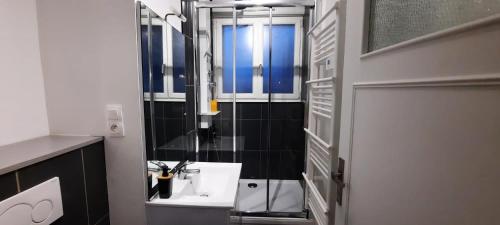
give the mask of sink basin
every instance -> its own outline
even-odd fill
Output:
[[[146,204],[150,205],[191,206],[202,207],[211,207],[234,208],[237,194],[238,184],[241,168],[241,163],[220,163],[196,162],[187,166],[187,169],[200,169],[200,174],[188,174],[186,179],[180,179],[178,175],[174,177],[172,195],[169,199],[161,199],[157,196]],[[179,162],[171,162],[167,161],[166,164],[172,168]],[[154,174],[153,180],[157,180]]]
[[[230,224],[230,211],[235,207],[240,173],[241,169],[241,163],[218,163],[197,162],[187,166],[187,169],[200,169],[200,174],[188,174],[186,179],[181,179],[177,176],[174,177],[172,195],[169,199],[161,199],[157,196],[146,203],[146,209],[148,225],[163,225],[167,224],[182,225],[197,225],[201,224],[210,225],[226,225]],[[169,162],[165,162],[169,167],[173,168],[178,162]],[[153,177],[154,182],[157,177]]]

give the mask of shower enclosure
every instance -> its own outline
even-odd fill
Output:
[[[257,4],[250,1],[233,2],[201,1],[182,1],[182,16],[172,15],[187,18],[181,23],[182,30],[176,30],[166,20],[155,15],[153,11],[143,5],[140,14],[142,64],[147,158],[151,160],[177,161],[185,159],[192,161],[243,163],[235,216],[283,217],[308,218],[308,213],[304,203],[305,185],[302,174],[306,169],[306,134],[304,130],[308,115],[306,108],[307,95],[305,82],[308,78],[309,50],[308,38],[306,34],[312,20],[314,1],[272,1],[262,4]],[[218,110],[212,110],[209,105],[217,100]]]
[[[220,113],[209,117],[202,114],[203,122],[210,120],[208,132],[199,139],[210,143],[199,147],[199,161],[214,161],[239,162],[243,163],[235,215],[307,218],[304,202],[304,184],[301,174],[304,170],[305,158],[305,134],[303,129],[305,113],[305,95],[302,87],[307,75],[307,40],[304,31],[308,26],[311,2],[305,1],[276,2],[265,5],[246,2],[227,4],[200,1],[194,6],[193,20],[200,22],[194,25],[194,30],[199,32],[198,38],[194,40],[200,48],[195,54],[200,57],[200,61],[207,60],[208,71],[198,76],[208,78],[206,83],[200,78],[200,101],[218,99]],[[207,98],[202,94],[205,87],[210,90]],[[202,62],[199,67],[205,67]],[[202,46],[209,46],[205,50]]]

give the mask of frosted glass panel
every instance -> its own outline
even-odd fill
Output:
[[[272,30],[272,62],[271,93],[293,93],[294,67],[294,47],[295,25],[290,25],[273,25]],[[269,61],[269,26],[264,26],[264,46],[263,57],[264,61],[263,70],[264,83],[263,89],[264,93],[268,93]]]
[[[371,0],[370,7],[370,21],[368,51],[372,51],[421,36],[489,16],[500,13],[500,0]]]
[[[253,65],[253,37],[252,26],[248,25],[238,25],[236,31],[237,38],[236,49],[236,93],[252,93]],[[232,93],[232,65],[233,55],[232,48],[233,44],[232,33],[232,26],[228,25],[223,27],[223,93]]]

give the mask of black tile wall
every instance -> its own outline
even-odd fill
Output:
[[[184,118],[185,108],[185,104],[181,102],[164,102],[163,105],[164,114],[164,118]]]
[[[144,101],[144,114],[145,118],[150,118],[150,106],[149,101]]]
[[[271,119],[286,120],[303,120],[304,116],[304,103],[300,102],[294,103],[287,103],[279,102],[277,103],[272,103],[271,108]],[[262,118],[263,118],[267,119],[268,111],[268,104],[266,103],[262,105]]]
[[[199,154],[199,161],[206,162],[225,162],[229,163],[236,162],[241,162],[240,160],[239,153],[237,153],[236,158],[235,156],[236,161],[233,161],[233,152],[231,151],[206,151],[202,150]]]
[[[263,152],[264,151],[243,151],[241,161],[242,159],[242,165],[241,178],[246,179],[263,179],[265,176],[265,162],[264,157],[260,157]]]
[[[281,151],[280,154],[280,160],[279,164],[281,167],[281,173],[279,174],[279,178],[282,179],[302,179],[301,172],[303,172],[304,168],[305,160],[305,153],[303,150],[297,151],[298,150],[293,150],[291,151]]]
[[[271,133],[270,137],[271,141],[270,166],[269,176],[273,179],[301,179],[301,173],[304,169],[305,146],[304,119],[304,103],[300,102],[294,103],[283,103],[272,103],[271,110]],[[266,178],[266,166],[268,138],[268,126],[269,122],[268,113],[268,103],[237,103],[236,111],[237,131],[237,136],[242,136],[245,138],[244,147],[241,159],[243,163],[242,172],[242,179],[251,178],[262,179]],[[219,103],[220,114],[216,117],[214,122],[215,130],[218,136],[232,136],[232,103]]]
[[[156,119],[157,118],[164,118],[164,113],[163,108],[164,110],[164,104],[160,102],[155,102],[154,107],[154,111]]]
[[[62,197],[64,215],[53,224],[56,225],[88,225],[88,220],[86,207],[85,188],[81,151],[74,151],[19,170],[19,184],[22,191],[26,190],[54,177],[59,177]]]
[[[167,141],[165,127],[166,126],[164,118],[160,117],[158,117],[154,119],[155,123],[155,127],[156,143],[157,146],[161,146],[167,143]]]
[[[153,154],[154,155],[152,148],[152,141],[151,136],[152,138],[151,129],[151,122],[150,118],[145,118],[145,133],[146,147],[146,151],[147,159],[152,159],[154,158]]]
[[[261,108],[263,104],[264,103],[238,103],[236,109],[237,119],[262,119]],[[231,107],[231,111],[232,109],[232,104]]]
[[[282,175],[283,168],[281,164],[280,155],[280,151],[271,151],[270,153],[270,157],[269,170],[270,168],[269,174],[269,178],[272,179],[280,179],[281,173]]]
[[[177,118],[172,119],[168,118],[167,118],[163,120],[163,124],[165,131],[165,140],[164,144],[172,140],[177,137],[181,136],[185,134],[185,130],[183,126],[184,125],[182,120]]]
[[[104,144],[100,142],[83,148],[83,155],[85,182],[86,187],[88,211],[89,224],[96,224],[106,216],[109,212],[107,191],[106,170],[104,148]]]
[[[96,224],[94,225],[110,225],[109,214],[108,214],[104,217]]]
[[[144,101],[144,119],[145,117],[144,125],[145,135],[146,149],[146,153],[147,159],[152,159],[154,158],[153,154],[152,145],[151,135],[152,137],[151,130],[151,120],[150,109],[150,105],[149,101]]]
[[[195,106],[196,102],[194,93],[195,87],[191,85],[186,85],[186,101],[185,106],[186,118],[185,122],[187,131],[195,130],[195,119],[197,115],[196,116]]]
[[[237,128],[236,135],[239,136],[244,136],[245,138],[245,144],[244,149],[247,150],[259,150],[264,148],[262,147],[261,146],[261,138],[260,133],[262,129],[261,128],[261,120],[255,119],[252,119],[248,120],[237,120]]]
[[[187,140],[185,143],[186,145],[185,159],[187,159],[191,161],[196,161],[196,139],[197,133],[196,135],[196,130],[191,130],[186,134]]]
[[[271,161],[270,178],[275,179],[300,179],[304,166],[305,149],[304,116],[304,102],[294,103],[272,103],[271,116]],[[241,150],[242,154],[237,156],[243,163],[242,178],[251,178],[262,179],[266,178],[265,163],[267,155],[268,134],[267,129],[269,122],[268,118],[267,103],[237,103],[236,116],[237,136],[244,136],[244,146]],[[194,136],[189,128],[193,126],[194,120],[188,122],[184,113],[193,110],[191,106],[181,102],[155,102],[155,118],[157,134],[157,146],[164,146],[180,136],[186,136],[182,146],[172,149],[157,151],[157,160],[180,160],[186,158],[195,159],[193,142]],[[216,136],[233,137],[233,118],[232,103],[219,103],[220,114],[215,117],[213,123]],[[215,154],[200,151],[199,160],[204,161],[233,162],[232,152],[219,151]],[[146,140],[148,160],[152,158],[151,135],[149,131],[149,114],[145,114],[146,120]],[[209,132],[200,132],[200,145],[209,140]],[[149,104],[145,102],[145,113],[149,111]]]
[[[17,184],[15,172],[11,172],[3,175],[0,175],[0,186],[1,190],[0,191],[0,201],[2,201],[16,194],[17,194]]]
[[[186,150],[184,149],[180,150],[173,150],[163,151],[164,156],[158,157],[159,159],[173,161],[181,161],[185,159],[186,157]],[[166,155],[167,153],[168,155],[168,156]]]
[[[157,147],[161,148],[180,136],[185,136],[187,133],[186,126],[193,126],[191,123],[187,124],[185,115],[186,111],[186,103],[182,102],[165,102],[157,101],[154,106],[155,110],[155,120],[156,142]],[[147,159],[153,159],[152,143],[151,136],[151,121],[150,117],[149,101],[145,101],[144,104],[146,146]],[[156,156],[158,160],[175,160],[169,157],[175,155],[176,159],[185,157],[173,152],[168,157],[165,151],[158,151]],[[182,149],[186,149],[186,146],[182,146]]]
[[[271,120],[271,132],[270,136],[271,142],[271,150],[299,150],[304,148],[305,144],[305,134],[303,129],[304,125],[302,120]],[[268,124],[268,120],[262,120],[262,127],[264,128],[261,133],[262,149],[264,149],[267,147],[268,139],[267,128]]]
[[[220,112],[220,119],[225,120],[232,120],[233,118],[233,114],[232,103],[218,103],[218,108]]]
[[[304,151],[281,150],[281,151],[270,151],[269,174],[269,179],[276,179],[297,180],[301,179],[301,173],[304,169]],[[267,151],[243,151],[242,162],[243,162],[241,178],[246,179],[267,179],[267,171],[266,167],[267,163]]]
[[[216,133],[220,136],[233,136],[233,120],[223,119],[221,119],[219,127],[221,128],[216,127]]]

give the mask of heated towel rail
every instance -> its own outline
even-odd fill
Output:
[[[302,174],[306,182],[307,187],[306,196],[306,202],[312,214],[318,225],[328,225],[328,220],[330,193],[330,175],[332,162],[335,158],[333,155],[335,107],[337,72],[338,28],[338,2],[325,13],[307,33],[311,40],[311,51],[309,79],[306,83],[308,91],[308,125],[305,129],[307,140],[307,167],[305,173]]]

